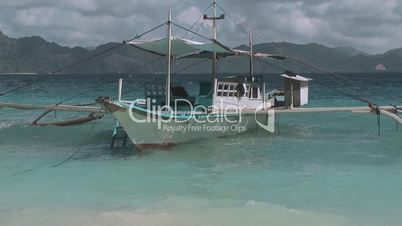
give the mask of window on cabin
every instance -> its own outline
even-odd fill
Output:
[[[233,84],[231,84],[229,85],[229,89],[228,93],[229,91],[229,96],[232,97],[233,96],[233,92],[234,88]]]

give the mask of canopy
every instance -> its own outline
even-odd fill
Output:
[[[210,43],[203,43],[181,38],[177,37],[172,37],[171,45],[172,43],[171,56],[178,58],[212,58],[212,55],[215,51],[218,59],[231,56],[248,56],[252,55],[256,58],[270,58],[274,59],[281,60],[285,59],[285,57],[279,55],[247,51],[235,49],[225,46],[217,41],[212,39]],[[168,51],[168,38],[168,37],[150,40],[135,40],[126,43],[128,44],[149,52],[159,55],[166,56]]]
[[[277,60],[283,60],[287,58],[284,56],[273,54],[264,53],[258,52],[253,52],[235,49],[230,49],[232,50],[231,52],[223,53],[217,53],[217,58],[219,59],[232,56],[245,56],[250,57],[251,54],[255,58],[269,58]],[[179,58],[212,58],[212,52],[202,51],[204,52],[193,53],[185,55],[180,56]]]
[[[230,48],[225,46],[216,41],[213,41],[209,43],[203,43],[185,39],[176,37],[172,37],[171,40],[172,47],[171,50],[171,55],[177,57],[185,55],[194,54],[199,54],[202,52],[214,52],[222,54],[232,54],[235,52]],[[167,56],[168,52],[168,38],[161,38],[159,39],[148,40],[146,41],[140,40],[136,40],[128,42],[127,44],[131,45],[146,51],[151,52],[155,54]]]

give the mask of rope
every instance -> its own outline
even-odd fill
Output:
[[[232,14],[226,10],[217,3],[216,5],[227,15],[230,20],[232,20],[232,21],[239,29],[241,31],[247,36],[249,35],[247,31],[240,25],[234,17],[232,17]]]
[[[333,77],[336,77],[345,81],[352,83],[356,85],[360,85],[358,83],[342,76],[332,72],[330,72],[321,68],[317,66],[306,62],[296,57],[294,53],[288,49],[283,47],[282,48],[277,45],[274,40],[262,32],[252,28],[251,26],[246,23],[243,23],[249,28],[255,31],[262,36],[267,39],[271,41],[277,49],[281,51],[283,49],[288,50],[286,51],[290,53],[294,56],[293,57],[289,59],[294,61],[299,64],[312,68],[319,72],[324,73],[324,75],[328,77],[339,84],[343,84],[343,83]],[[247,35],[248,35],[247,31],[232,17],[231,13],[226,10],[218,4],[216,5],[224,12],[228,15],[229,19],[231,19],[241,31]],[[360,97],[341,91],[337,89],[326,86],[329,88],[348,96],[361,101],[366,102],[364,103],[374,104],[373,102],[368,100],[368,99]],[[281,69],[284,69],[280,67],[272,64],[269,66]],[[268,62],[262,61],[263,62],[267,63]]]
[[[120,47],[124,45],[128,42],[138,38],[155,30],[166,24],[166,23],[161,24],[147,31],[142,33],[127,41],[124,41],[120,44],[116,46],[107,49],[83,60],[64,67],[54,72],[47,75],[42,76],[37,80],[35,82],[44,79],[45,77],[53,75],[60,72],[88,61],[92,59],[105,53]],[[49,166],[53,168],[58,167],[72,160],[82,149],[86,145],[82,145],[73,153],[66,159],[56,164]],[[39,167],[36,168],[30,168],[1,178],[1,180],[7,179],[13,177],[37,170]],[[0,97],[19,89],[26,87],[34,83],[34,82],[30,82],[1,93],[0,92]],[[84,94],[90,90],[85,91],[80,93],[62,101],[59,102],[55,105],[59,105],[80,95]],[[91,129],[90,134],[92,134],[94,130],[96,124],[98,120],[98,117],[94,122],[94,123]],[[156,61],[161,59],[158,58],[139,67],[147,66],[150,63],[156,62]],[[87,105],[92,105],[92,103],[88,104],[82,104],[82,106]],[[100,85],[93,88],[99,87],[105,84]],[[101,107],[99,114],[102,111]]]
[[[72,160],[85,146],[86,145],[82,145],[66,159],[56,164],[49,166],[49,167],[53,168],[58,167]],[[33,171],[40,168],[41,167],[37,167],[35,168],[31,168],[0,178],[0,180],[3,180],[17,176]],[[145,64],[140,66],[139,68],[144,67],[159,60],[164,57],[159,57]],[[55,105],[59,105],[67,101],[72,99],[79,95],[75,95],[58,103]],[[94,130],[96,124],[98,120],[98,117],[94,122],[90,132],[90,134],[92,134]],[[87,103],[83,104],[79,104],[76,106],[87,106],[95,104],[93,103]],[[81,95],[85,93],[90,91],[91,90],[87,90],[79,94]],[[96,86],[92,88],[96,88],[101,86]],[[99,114],[102,110],[102,108],[101,108]],[[100,84],[103,85],[105,84]]]
[[[3,180],[14,177],[20,175],[27,173],[39,168],[39,167],[35,168],[30,168],[13,174],[11,174],[1,178],[1,180]]]
[[[198,36],[207,40],[213,41],[217,41],[212,39],[211,39],[203,35],[197,33],[189,29],[177,24],[173,22],[171,22],[171,24],[176,26],[177,27],[189,32],[190,33],[194,34],[194,35]]]
[[[171,74],[173,75],[178,74],[185,71],[190,69],[194,67],[202,64],[210,60],[208,59],[205,60],[200,62],[198,62],[193,64],[182,69],[176,71]],[[130,92],[128,91],[125,92],[124,93],[123,91],[122,96],[127,94]],[[116,96],[112,99],[116,99],[118,97]]]
[[[74,158],[87,144],[83,144],[73,153],[67,158],[64,160],[56,164],[48,166],[51,168],[59,167],[60,166],[68,162]],[[33,167],[13,174],[0,178],[0,180],[3,180],[21,175],[28,173],[40,168],[41,167]],[[94,122],[91,128],[90,135],[93,135],[93,132],[96,124],[98,120],[98,117]],[[101,107],[99,114],[103,109]]]
[[[89,144],[83,144],[85,145],[81,145],[76,151],[63,161],[60,162],[56,164],[50,166],[51,168],[55,168],[60,166],[72,160],[82,149],[82,148],[87,146]],[[99,118],[96,118],[91,128],[90,135],[91,136],[93,135],[94,129],[97,122]],[[101,113],[103,109],[103,107],[101,107],[99,113]]]
[[[95,89],[100,87],[104,85],[106,83],[101,83],[103,84],[100,84],[82,92],[74,95],[55,104],[55,106],[62,104],[70,100],[87,93],[91,91],[91,89]],[[155,59],[144,64],[137,68],[137,69],[140,68],[148,66],[148,65],[153,63],[159,60],[164,57],[159,57]],[[107,83],[106,84],[110,84],[111,83],[115,81],[111,81]]]
[[[177,71],[172,74],[178,74],[185,71],[190,69],[194,67],[202,64],[210,60],[208,59],[201,61],[193,64]]]
[[[255,58],[255,59],[264,64],[269,66],[270,67],[278,70],[279,71],[284,72],[282,71],[286,71],[288,70],[284,68],[273,64],[265,61],[261,59],[257,58]]]
[[[197,33],[198,33],[202,26],[200,26],[206,22],[204,21],[201,23],[200,23],[198,27],[195,31]],[[209,11],[208,10],[208,15],[211,13],[212,9],[211,7]],[[193,35],[191,39],[194,39],[195,35]]]
[[[289,58],[290,62],[291,61],[293,60],[295,63],[305,67],[306,69],[311,68],[316,71],[319,72],[323,73],[326,76],[330,78],[334,81],[340,84],[344,84],[333,78],[334,77],[338,77],[338,78],[350,83],[357,84],[358,86],[358,83],[335,73],[327,71],[326,70],[312,64],[306,62],[299,59],[293,58]]]
[[[207,11],[207,10],[211,8],[212,4],[209,4],[207,8],[203,11],[196,21],[190,26],[189,30],[193,30],[192,29],[199,21]],[[182,38],[184,38],[188,35],[189,31],[187,31],[183,36]]]
[[[86,58],[63,67],[51,73],[43,75],[37,79],[33,81],[25,83],[25,84],[18,86],[6,91],[0,93],[0,97],[8,94],[15,91],[33,84],[46,78],[66,70],[77,66],[87,62],[99,56],[118,48],[135,39],[137,39],[144,35],[145,35],[161,27],[167,23],[163,23],[155,27],[132,38],[117,45],[104,50],[100,52],[90,56]]]
[[[246,26],[250,28],[250,30],[256,31],[257,33],[261,35],[265,38],[272,42],[272,43],[280,52],[282,49],[286,49],[285,50],[293,55],[293,57],[296,58],[294,52],[284,47],[278,47],[280,46],[276,44],[275,41],[263,33],[255,29],[251,26],[245,22],[244,23]],[[248,32],[243,28],[241,24],[236,21],[236,19],[234,19],[230,12],[227,11],[219,5],[217,4],[219,8],[227,14],[229,19],[233,21],[232,22],[245,34],[248,35]],[[352,82],[352,81],[339,75],[332,73],[335,76],[339,76],[339,78]],[[321,70],[327,73],[331,73],[332,72],[328,72],[322,69]],[[316,66],[311,64],[310,66],[312,67],[316,67]],[[303,62],[304,64],[308,64],[307,62]],[[297,60],[301,61],[302,60],[298,59]]]
[[[341,90],[331,87],[327,85],[316,83],[319,85],[324,87],[335,91],[344,95],[360,101],[364,102],[368,104],[373,104],[372,102],[365,98],[345,92]],[[282,67],[278,66],[275,65],[267,62],[263,60],[256,58],[259,61],[265,64],[280,70],[281,71],[286,71],[286,69]]]

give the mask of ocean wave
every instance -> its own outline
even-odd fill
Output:
[[[309,226],[313,225],[340,226],[352,226],[357,224],[342,216],[327,213],[313,212],[305,210],[291,209],[282,206],[250,200],[243,204],[239,204],[223,205],[219,202],[214,205],[208,201],[208,205],[205,206],[205,200],[199,203],[195,200],[189,199],[185,204],[172,202],[168,208],[159,209],[157,205],[155,210],[138,209],[134,210],[100,211],[90,211],[64,210],[62,214],[55,214],[46,210],[38,210],[24,211],[19,213],[19,217],[12,219],[8,218],[7,225],[25,225],[26,222],[35,222],[41,219],[47,219],[46,222],[41,221],[41,225],[84,225],[88,226],[117,225],[123,226],[127,225],[161,225],[165,226],[176,225],[195,225],[224,226],[228,225],[232,226],[241,225],[288,225]],[[26,216],[21,217],[21,214]]]
[[[1,129],[5,129],[15,126],[19,125],[18,124],[17,122],[9,121],[0,121],[0,131]]]

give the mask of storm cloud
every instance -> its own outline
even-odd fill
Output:
[[[235,45],[247,43],[247,32],[252,32],[256,42],[283,41],[297,43],[306,43],[315,42],[335,47],[340,46],[351,46],[370,53],[380,53],[390,49],[402,47],[402,4],[400,0],[274,0],[267,1],[261,0],[218,0],[218,4],[224,8],[226,12],[218,8],[218,14],[227,13],[227,20],[219,22],[219,39],[231,45]],[[204,0],[170,0],[164,1],[156,0],[22,0],[1,0],[0,5],[0,31],[12,37],[39,35],[50,41],[69,46],[94,46],[108,42],[125,40],[166,20],[168,9],[172,8],[174,21],[188,27],[194,23],[210,3]],[[210,36],[210,25],[206,23],[201,23],[195,27],[200,33]],[[156,36],[164,34],[161,30]]]

